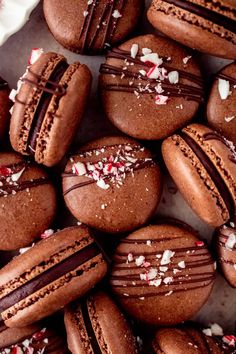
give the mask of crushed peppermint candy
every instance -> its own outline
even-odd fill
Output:
[[[145,55],[152,53],[152,50],[148,48],[142,48],[142,52],[144,56]]]
[[[138,266],[142,266],[145,261],[145,257],[141,255],[142,256],[137,257],[135,260],[135,264]]]
[[[175,252],[173,252],[170,250],[165,250],[163,254],[162,258],[160,262],[161,265],[165,265],[170,263],[171,262],[171,258],[174,256]]]
[[[117,19],[123,16],[121,14],[119,11],[120,10],[114,10],[114,12],[112,14],[113,17]]]
[[[197,247],[201,247],[204,246],[204,242],[202,241],[196,241],[195,244]]]
[[[11,180],[15,182],[17,182],[19,180],[25,169],[25,167],[23,167],[20,171],[11,175]]]
[[[163,281],[166,285],[171,283],[172,281],[173,283],[173,277],[166,277],[166,279],[165,277]]]
[[[236,115],[232,116],[229,116],[224,118],[227,123],[231,122],[232,120],[236,118]]]
[[[236,244],[236,234],[232,233],[231,233],[228,238],[225,244],[226,249],[231,250],[233,249]]]
[[[21,248],[19,249],[19,253],[22,254],[26,252],[33,247],[34,247],[35,243],[32,243],[32,245],[28,247]]]
[[[230,347],[231,347],[235,348],[236,346],[236,337],[233,335],[224,335],[222,339],[222,341]]]
[[[162,281],[162,279],[158,278],[160,279],[153,280],[152,279],[149,283],[150,286],[154,286],[157,287],[161,285]]]
[[[179,267],[183,269],[186,267],[185,264],[185,262],[184,261],[180,261],[178,264]]]
[[[188,62],[192,57],[193,56],[185,56],[187,57],[183,58],[183,63],[186,65]]]
[[[172,71],[168,73],[168,78],[170,83],[173,84],[177,84],[179,81],[179,75],[178,71]]]
[[[222,100],[226,100],[228,97],[230,93],[230,84],[228,80],[220,79],[218,81],[218,89],[220,96]]]
[[[45,239],[53,235],[54,234],[54,230],[53,229],[50,229],[46,230],[42,233],[40,237],[41,239]]]
[[[39,58],[43,53],[44,52],[42,48],[33,48],[31,51],[30,57],[28,61],[29,66],[30,65],[33,65]]]
[[[129,253],[127,257],[127,262],[132,262],[134,258],[132,253]]]
[[[89,12],[88,11],[84,11],[83,14],[84,17],[88,16]]]
[[[163,59],[159,58],[158,54],[156,53],[149,53],[147,54],[146,54],[140,57],[140,60],[145,63],[148,62],[153,64],[159,66],[163,63]]]
[[[168,97],[168,96],[161,95],[157,95],[155,98],[155,103],[158,105],[166,105],[167,102],[169,98]]]
[[[138,53],[138,48],[139,50],[138,44],[134,44],[136,43],[132,44],[131,51],[131,58],[135,59]]]

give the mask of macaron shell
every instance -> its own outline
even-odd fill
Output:
[[[199,107],[199,102],[185,99],[181,95],[177,97],[170,97],[165,105],[157,105],[155,102],[155,97],[157,93],[148,94],[145,90],[144,94],[140,93],[139,96],[132,92],[106,90],[106,86],[111,84],[117,86],[132,82],[138,85],[143,81],[123,77],[123,79],[118,76],[114,76],[101,73],[99,79],[99,84],[104,110],[107,116],[116,127],[126,134],[135,138],[140,139],[155,140],[164,138],[185,125],[190,121],[197,111]],[[171,61],[167,64],[171,66],[171,70],[181,70],[196,75],[201,81],[201,73],[193,58],[191,58],[186,65],[182,62],[189,54],[185,49],[169,39],[160,36],[147,35],[134,38],[120,45],[118,48],[127,51],[127,62],[129,62],[129,54],[133,44],[138,44],[140,52],[142,48],[150,48],[154,53],[158,53],[159,57],[170,57]],[[122,67],[127,67],[129,71],[139,74],[140,69],[150,70],[150,68],[140,66],[136,64],[127,66],[126,62],[120,59],[107,57],[106,64],[122,69]],[[199,88],[199,86],[188,79],[184,78],[180,75],[180,83]],[[149,83],[145,81],[144,87]]]
[[[90,72],[86,65],[82,65],[79,63],[74,63],[69,66],[58,84],[62,86],[67,85],[66,94],[58,99],[58,97],[54,95],[51,100],[40,131],[36,148],[35,159],[38,163],[42,163],[47,166],[52,166],[62,159],[69,147],[72,139],[75,135],[89,97],[92,77]]]
[[[21,328],[9,328],[3,325],[2,327],[0,324],[0,348],[5,348],[22,340],[30,336],[34,333],[38,331],[41,327],[37,324],[32,324],[32,325]]]
[[[153,26],[169,37],[191,48],[210,54],[219,56],[223,58],[236,59],[236,35],[222,27],[215,24],[201,17],[161,0],[153,0],[147,14],[148,19]],[[225,39],[228,35],[234,39],[232,41]],[[208,6],[209,2],[204,2],[203,6]],[[231,12],[231,6],[228,10],[228,14]],[[196,0],[192,3],[199,3]],[[189,36],[185,36],[187,32]]]
[[[225,204],[217,188],[210,177],[207,173],[204,167],[192,150],[179,135],[175,135],[168,138],[162,143],[162,152],[164,160],[170,174],[174,180],[179,190],[192,209],[207,223],[213,226],[219,226],[226,222],[229,218],[229,213]]]
[[[217,77],[214,81],[207,104],[207,119],[210,126],[218,131],[224,135],[228,139],[236,145],[236,88],[231,89],[231,93],[226,100],[222,100],[219,93],[218,84],[219,81]],[[227,66],[220,71],[220,73],[228,76],[236,80],[236,64],[232,63]],[[233,119],[227,122],[226,119],[231,117],[235,117]]]

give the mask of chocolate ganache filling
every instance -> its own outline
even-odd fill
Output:
[[[17,288],[13,291],[5,296],[0,300],[0,312],[2,312],[9,308],[18,302],[24,299],[30,295],[51,283],[82,265],[94,257],[100,254],[100,251],[94,242],[81,249],[67,258],[44,272],[40,274],[28,282]],[[83,271],[77,270],[78,276],[82,274]]]
[[[225,28],[233,33],[236,33],[236,21],[213,10],[211,10],[200,5],[184,0],[163,0],[167,3],[172,4],[183,9],[212,22],[216,24]]]
[[[63,96],[65,94],[65,90],[59,85],[59,83],[63,75],[69,66],[66,61],[60,61],[53,71],[46,84],[45,87],[42,87],[36,83],[33,84],[32,82],[27,80],[27,77],[22,80],[31,84],[37,88],[42,88],[43,92],[35,112],[29,133],[28,142],[28,152],[33,155],[34,155],[37,143],[38,134],[39,134],[44,118],[53,95]],[[37,78],[39,77],[32,72],[32,71],[29,72]]]
[[[180,135],[182,139],[186,142],[196,155],[204,167],[211,178],[213,182],[217,188],[226,205],[226,206],[231,217],[235,216],[234,215],[234,202],[233,198],[230,193],[228,187],[215,166],[214,165],[210,159],[197,143],[193,140],[190,136],[183,132],[181,132]]]

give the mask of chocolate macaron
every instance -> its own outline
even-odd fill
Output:
[[[231,141],[236,145],[236,63],[233,63],[223,68],[218,74],[217,74],[213,83],[207,105],[207,119],[210,126],[218,131]]]
[[[107,47],[109,47],[122,40],[133,30],[137,23],[144,8],[144,0],[59,0],[44,0],[44,12],[47,24],[50,30],[58,42],[71,51],[79,53],[94,54],[102,51]]]
[[[133,354],[137,353],[137,350],[134,337],[128,324],[125,318],[113,300],[106,294],[100,291],[88,296],[79,302],[70,304],[65,313],[65,323],[67,334],[68,347],[73,354],[82,354],[92,353],[101,354],[110,353],[114,354],[125,353]]]
[[[216,232],[215,238],[216,250],[220,267],[224,276],[228,282],[231,286],[236,288],[236,228],[234,223],[230,221],[230,223],[219,228]]]
[[[188,123],[195,115],[201,102],[203,102],[203,82],[199,67],[185,49],[169,39],[163,37],[151,35],[146,35],[134,38],[124,43],[108,52],[105,64],[101,64],[99,84],[102,102],[104,110],[107,116],[116,127],[126,134],[139,139],[153,140],[165,138]]]
[[[31,162],[24,159],[21,155],[14,153],[0,153],[0,197],[1,201],[0,206],[0,250],[13,250],[28,245],[41,235],[51,224],[56,213],[56,193],[54,187],[47,174],[42,168]]]
[[[20,80],[17,91],[11,96],[15,100],[10,125],[10,138],[12,146],[16,151],[24,155],[29,155],[33,156],[36,162],[48,166],[52,166],[56,164],[62,159],[69,147],[75,134],[83,114],[87,100],[89,96],[91,80],[91,74],[86,65],[83,65],[78,62],[69,65],[64,56],[54,53],[41,53],[39,49],[35,55],[33,51],[30,61],[31,65],[27,68],[26,72]]]
[[[153,0],[147,14],[149,20],[154,27],[173,39],[191,48],[217,56],[230,59],[236,59],[236,4],[234,0],[221,0],[217,1],[199,0]]]
[[[48,327],[39,324],[35,324],[20,328],[7,328],[4,324],[0,323],[0,354],[7,354],[11,353],[18,354],[28,353],[43,354],[70,354],[66,344],[65,340],[55,331]]]
[[[24,253],[15,258],[0,270],[0,311],[2,319],[8,327],[22,327],[37,321],[55,312],[78,297],[83,295],[99,281],[103,278],[107,270],[107,265],[101,253],[100,249],[94,241],[88,229],[83,226],[78,227],[72,227],[64,229],[41,241]]]
[[[10,119],[10,115],[9,111],[10,109],[10,105],[9,94],[10,92],[8,84],[5,80],[0,77],[0,141],[1,139],[0,143],[2,146],[2,141],[4,141],[4,139],[9,123]]]
[[[80,221],[94,228],[110,233],[125,232],[136,228],[142,225],[152,216],[155,211],[161,195],[162,187],[160,169],[150,151],[142,146],[139,142],[126,137],[119,137],[111,136],[95,140],[82,147],[77,155],[71,157],[67,164],[63,177],[63,191],[66,204],[71,213]]]
[[[138,320],[154,325],[170,325],[179,323],[188,319],[195,315],[208,298],[213,286],[214,280],[214,262],[204,242],[199,240],[197,236],[193,233],[184,228],[168,224],[160,224],[146,227],[135,231],[126,238],[122,239],[114,254],[113,265],[111,271],[110,282],[112,290],[114,294],[125,311]]]
[[[178,188],[190,206],[205,222],[214,227],[217,227],[224,224],[235,214],[236,198],[236,154],[234,145],[218,133],[205,126],[198,124],[192,124],[165,140],[162,145],[162,151],[164,160],[168,169]]]

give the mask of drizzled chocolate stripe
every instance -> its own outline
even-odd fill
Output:
[[[12,194],[12,193],[22,191],[28,188],[32,188],[41,185],[48,184],[50,183],[48,178],[44,177],[40,177],[42,178],[35,179],[28,181],[24,181],[20,183],[11,185],[4,185],[0,187],[0,197],[4,197],[5,195]]]
[[[233,197],[232,197],[228,187],[215,166],[214,165],[210,159],[197,143],[193,140],[190,136],[183,132],[179,134],[196,155],[204,167],[211,178],[213,182],[217,188],[221,196],[224,201],[228,211],[231,217],[233,217],[235,209]],[[203,136],[204,141],[205,140],[209,139],[207,135]],[[211,134],[210,137],[211,139]]]
[[[217,78],[220,79],[218,78],[229,81],[232,86],[236,85],[236,79],[225,74],[219,74],[215,77]]]
[[[81,303],[81,310],[83,318],[83,319],[86,329],[92,348],[94,354],[102,354],[95,332],[91,321],[88,309],[87,301],[85,298]]]
[[[18,302],[24,299],[32,294],[37,291],[53,282],[87,262],[94,257],[100,254],[100,250],[99,250],[94,242],[93,242],[65,259],[52,267],[16,289],[2,298],[0,300],[0,312],[2,312],[9,308]],[[78,269],[78,276],[80,275],[80,271]]]
[[[214,23],[225,28],[226,29],[234,33],[236,33],[236,21],[215,11],[194,3],[184,0],[164,0],[164,2],[175,5],[176,6],[180,8],[203,18],[210,21],[214,24]]]
[[[236,163],[236,152],[234,151],[232,151],[232,147],[230,146],[230,142],[218,133],[216,132],[210,132],[203,135],[203,141],[213,140],[217,140],[224,144],[230,150],[232,154],[229,154],[228,157],[231,162]]]

